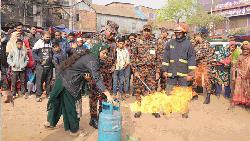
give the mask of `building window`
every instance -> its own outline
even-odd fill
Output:
[[[33,17],[33,5],[26,5],[26,15],[31,17],[32,15]]]
[[[69,18],[67,13],[62,13],[61,16],[62,14],[62,19],[66,20],[67,19]]]
[[[76,21],[79,21],[80,19],[80,15],[78,14],[76,14]]]

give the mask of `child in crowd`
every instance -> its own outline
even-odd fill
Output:
[[[31,94],[36,92],[36,88],[35,81],[36,83],[35,76],[35,69],[31,69],[27,70],[27,79],[28,77],[27,82],[27,87],[28,93],[25,97],[27,100],[28,96],[29,95],[30,97],[31,95]]]
[[[28,57],[26,48],[23,44],[23,42],[21,39],[17,39],[16,44],[16,46],[11,49],[8,56],[7,61],[13,72],[13,74],[11,78],[11,83],[12,95],[15,96],[16,96],[17,90],[16,88],[17,82],[20,78],[21,86],[21,94],[24,95],[26,91],[25,84],[25,72],[28,61]]]
[[[114,96],[115,94],[117,98],[122,98],[120,99],[124,100],[124,96],[120,94],[122,94],[124,93],[125,77],[125,69],[129,66],[130,60],[129,53],[127,49],[126,47],[125,49],[125,39],[121,37],[120,36],[117,40],[116,56],[115,67],[113,75],[113,90]],[[119,89],[119,93],[117,96],[117,92]],[[119,88],[118,86],[119,83]]]

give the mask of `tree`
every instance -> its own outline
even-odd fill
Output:
[[[203,6],[198,3],[198,0],[167,0],[167,4],[161,9],[157,11],[158,16],[158,20],[160,21],[164,20],[169,21],[174,21],[178,23],[179,23],[180,20],[182,20],[191,25],[198,27],[199,29],[204,28],[209,29],[211,24],[216,24],[216,23],[224,21],[225,19],[224,17],[216,14],[209,14],[203,7]]]
[[[246,29],[242,28],[238,28],[231,30],[229,34],[232,35],[237,35],[246,34],[246,32],[247,34]]]
[[[206,11],[204,9],[201,5],[199,5],[195,8],[197,9],[192,14],[186,21],[188,24],[198,26],[199,28],[203,27],[207,27],[207,28],[212,24],[210,23],[216,24],[218,23],[226,20],[223,16],[215,14],[210,14]]]
[[[190,17],[194,12],[197,6],[197,0],[167,0],[167,2],[165,6],[161,9],[157,11],[158,16],[158,20],[176,21],[178,24],[180,20],[184,20]]]

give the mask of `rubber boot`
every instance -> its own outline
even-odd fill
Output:
[[[140,112],[136,112],[134,115],[135,118],[140,118],[140,117],[142,113]]]
[[[98,118],[94,117],[91,117],[89,124],[91,126],[96,129],[98,129]]]
[[[207,92],[207,96],[203,104],[210,104],[210,95],[212,94],[208,93]]]
[[[152,113],[153,116],[155,116],[155,118],[160,118],[160,114],[158,113]]]
[[[184,113],[183,115],[182,113],[182,118],[188,118],[188,113]]]
[[[196,93],[203,93],[203,87],[201,86],[197,86],[196,89]]]

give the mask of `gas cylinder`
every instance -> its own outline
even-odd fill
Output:
[[[104,102],[102,104],[102,111],[99,115],[98,132],[98,141],[121,141],[122,134],[121,136],[122,131],[122,127],[121,123],[122,121],[122,117],[120,109],[120,105],[118,106],[114,106],[112,103]]]

